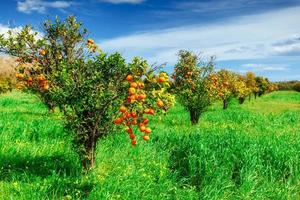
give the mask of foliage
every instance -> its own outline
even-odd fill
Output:
[[[78,59],[83,59],[84,47],[84,39],[86,35],[86,29],[82,28],[82,24],[77,22],[75,17],[71,16],[64,21],[60,21],[57,17],[53,23],[51,20],[47,20],[42,27],[43,35],[41,35],[37,32],[31,26],[27,25],[19,31],[14,32],[11,30],[8,31],[8,36],[0,35],[0,50],[6,54],[17,57],[18,67],[16,76],[19,80],[18,87],[31,91],[38,95],[41,99],[50,109],[54,109],[55,103],[51,95],[51,91],[54,86],[52,82],[56,73],[60,71],[61,62],[71,64]]]
[[[175,67],[172,77],[174,81],[174,86],[175,92],[180,102],[190,114],[190,119],[192,124],[197,124],[199,120],[200,115],[211,105],[212,99],[208,90],[207,80],[208,76],[212,73],[214,66],[214,57],[212,57],[207,61],[204,60],[204,58],[199,56],[192,52],[183,50],[179,52],[179,60]]]

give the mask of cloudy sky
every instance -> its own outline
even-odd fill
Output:
[[[269,76],[271,80],[300,80],[300,0],[77,0],[69,1],[63,0],[59,1],[43,0],[0,0],[0,33],[4,33],[10,28],[20,27],[28,23],[39,29],[42,20],[57,15],[64,17],[71,14],[76,15],[85,25],[89,30],[90,35],[105,50],[110,52],[119,51],[128,59],[135,55],[148,59],[150,63],[167,63],[167,70],[171,71],[177,60],[176,53],[181,49],[188,49],[208,55],[215,55],[217,59],[217,68],[226,68],[243,73],[247,71],[252,71],[259,75]]]

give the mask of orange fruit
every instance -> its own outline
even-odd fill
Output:
[[[165,106],[164,105],[163,101],[159,100],[157,102],[157,106],[161,108],[161,107]]]
[[[162,76],[158,78],[158,82],[161,83],[167,82],[166,81],[165,77],[162,77]]]
[[[126,79],[128,82],[132,82],[133,80],[133,76],[131,75],[127,75]]]
[[[135,135],[134,134],[130,134],[130,139],[133,140],[135,139]]]
[[[149,114],[150,112],[150,108],[149,110],[148,108],[144,110],[144,113]]]
[[[29,82],[32,82],[33,80],[32,76],[31,78],[30,76],[28,79]]]
[[[130,123],[133,125],[137,125],[138,121],[137,123],[137,119],[135,119]]]
[[[136,140],[132,140],[131,143],[134,147],[137,143]]]
[[[132,82],[130,85],[130,87],[135,88],[139,87],[137,86],[139,85],[135,82]]]
[[[125,131],[129,134],[132,134],[133,133],[131,128],[129,128]]]
[[[128,91],[130,93],[128,94],[134,95],[136,91],[136,89],[132,87],[130,87]]]
[[[151,138],[147,135],[145,135],[144,137],[143,135],[143,140],[147,141]]]
[[[141,132],[144,132],[146,129],[147,128],[143,125],[142,124],[139,128]]]
[[[47,84],[45,85],[44,85],[43,89],[46,90],[50,89],[49,88],[49,85]]]
[[[91,39],[88,39],[87,42],[89,45],[93,45],[94,43],[95,42]]]
[[[125,113],[127,109],[126,108],[125,106],[121,106],[119,110],[120,112]]]
[[[143,119],[141,123],[144,124],[148,124],[149,123],[149,119],[147,118],[145,119]]]
[[[130,113],[126,113],[126,118],[131,118],[132,116],[132,114]]]
[[[154,109],[150,109],[149,113],[147,113],[152,115],[156,112],[155,111]]]
[[[144,132],[147,134],[150,134],[151,133],[151,129],[147,127]]]
[[[139,88],[144,88],[145,86],[146,85],[142,82],[138,83],[138,85]]]
[[[46,51],[42,49],[43,50],[40,50],[39,54],[43,56],[46,55]]]
[[[114,123],[117,124],[121,124],[122,123],[122,119],[120,118],[118,118],[114,120]]]
[[[135,118],[138,116],[136,113],[131,113],[131,115],[134,119]]]

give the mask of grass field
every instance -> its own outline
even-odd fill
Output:
[[[153,130],[152,140],[148,143],[142,143],[135,148],[130,145],[129,139],[125,133],[113,133],[98,143],[96,168],[88,174],[82,174],[80,163],[71,146],[72,137],[63,131],[59,113],[49,113],[44,105],[34,96],[18,92],[14,92],[0,96],[0,199],[131,199],[247,199],[300,199],[300,93],[292,92],[275,92],[239,106],[236,102],[232,102],[229,109],[225,111],[217,104],[213,106],[201,117],[199,125],[193,127],[189,125],[188,114],[178,105],[171,109],[168,114],[159,121],[154,119],[152,124]]]

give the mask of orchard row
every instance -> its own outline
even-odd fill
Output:
[[[169,75],[162,70],[162,66],[150,66],[146,60],[136,57],[129,63],[118,53],[110,54],[104,53],[95,43],[92,39],[87,39],[87,31],[83,28],[82,23],[76,21],[76,17],[68,17],[64,22],[57,18],[53,21],[47,20],[43,25],[43,35],[41,36],[28,25],[21,30],[17,32],[8,31],[8,36],[0,35],[0,51],[15,57],[18,64],[16,77],[18,81],[17,88],[32,92],[38,96],[48,107],[52,112],[57,107],[63,115],[64,125],[67,131],[74,136],[74,147],[81,157],[83,168],[88,169],[95,165],[95,152],[97,141],[101,138],[117,129],[124,129],[132,145],[136,145],[140,141],[148,141],[152,135],[151,125],[149,116],[156,116],[167,111],[174,103],[176,97],[179,101],[190,113],[192,125],[198,123],[199,117],[211,103],[217,100],[222,100],[226,109],[231,98],[237,97],[241,103],[252,94],[261,95],[268,91],[272,91],[277,88],[269,83],[266,78],[256,77],[252,72],[244,76],[225,70],[214,71],[214,57],[206,61],[192,52],[180,50],[178,62],[170,79]]]

